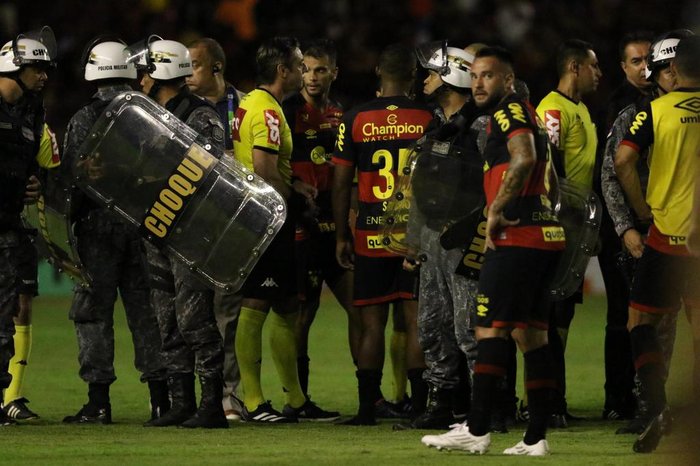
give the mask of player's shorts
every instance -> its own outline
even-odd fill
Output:
[[[525,328],[532,327],[543,330],[548,328],[551,299],[549,289],[561,251],[549,251],[530,248],[500,246],[495,250],[487,250],[480,274],[479,287],[476,306],[476,326],[490,328]]]
[[[295,236],[294,220],[288,217],[282,227],[249,275],[241,289],[241,294],[245,298],[273,301],[287,299],[297,294],[295,247],[294,234]]]
[[[632,283],[630,295],[630,307],[641,312],[662,314],[679,311],[681,300],[695,307],[700,306],[700,260],[689,256],[674,255],[661,252],[647,244],[641,257],[637,263]]]
[[[336,247],[335,232],[313,234],[308,238],[295,241],[297,268],[297,279],[299,295],[302,300],[315,301],[320,298],[323,282],[333,286],[346,272],[338,263],[336,257]]]
[[[386,303],[402,299],[417,299],[419,276],[417,272],[408,272],[402,269],[403,257],[371,257],[355,255],[354,270],[353,305],[358,306],[363,306]]]
[[[38,296],[38,253],[35,245],[31,237],[27,234],[18,235],[20,239],[19,246],[17,251],[18,293],[33,296]]]

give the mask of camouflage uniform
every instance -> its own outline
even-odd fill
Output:
[[[213,309],[214,292],[192,274],[170,254],[162,251],[146,242],[146,248],[151,289],[151,302],[155,309],[162,343],[162,348],[168,375],[187,374],[194,372],[204,377],[222,377],[224,356],[222,336],[218,329]],[[218,148],[220,154],[224,148],[224,130],[216,110],[209,104],[196,107],[184,121],[189,126]],[[180,118],[191,108],[185,99],[198,99],[184,86],[180,93],[169,101],[165,107]]]
[[[26,93],[17,104],[10,106],[0,97],[0,393],[9,386],[12,378],[8,371],[10,359],[14,356],[14,337],[15,330],[13,318],[17,315],[19,306],[18,297],[18,267],[21,229],[20,212],[22,211],[24,194],[28,179],[33,174],[38,174],[38,165],[35,157],[38,152],[44,121],[44,112],[41,100]]]
[[[620,143],[624,138],[634,120],[637,110],[637,104],[630,104],[619,113],[608,135],[601,170],[601,183],[603,196],[616,232],[620,237],[629,229],[634,228],[644,234],[645,230],[635,223],[635,216],[626,200],[624,192],[616,176],[614,165],[615,154]],[[662,318],[657,327],[658,338],[664,357],[665,379],[667,378],[676,334],[676,325],[678,313],[666,313]],[[637,167],[643,191],[646,191],[649,170],[647,162],[647,153],[641,155]],[[635,394],[639,402],[640,381],[638,375],[635,374]],[[628,278],[632,277],[631,272]]]
[[[76,286],[70,314],[76,329],[79,350],[80,378],[89,383],[110,385],[116,378],[114,370],[114,306],[118,289],[123,302],[135,352],[135,366],[142,374],[141,381],[165,380],[165,369],[160,350],[160,342],[155,314],[149,302],[149,291],[139,236],[106,209],[98,207],[84,196],[77,192],[73,197],[78,203],[76,234],[78,241],[78,253],[92,279],[90,287]],[[90,105],[84,107],[75,114],[69,123],[64,144],[63,168],[68,170],[78,154],[79,148],[106,104],[120,93],[131,90],[127,85],[99,87]]]
[[[448,390],[457,387],[460,382],[460,369],[461,351],[466,357],[471,375],[476,354],[476,342],[473,326],[478,280],[454,273],[463,259],[464,253],[460,248],[447,250],[442,247],[440,240],[443,228],[432,225],[422,225],[420,231],[420,243],[426,255],[426,261],[420,265],[420,279],[418,323],[418,335],[428,369],[424,374],[424,379],[431,385],[440,389]],[[448,121],[439,107],[434,111],[435,118],[426,132],[437,127],[443,127]],[[464,131],[453,140],[458,144],[475,144],[474,132],[467,136],[469,129]],[[467,151],[467,156],[478,156],[475,146],[473,151]]]

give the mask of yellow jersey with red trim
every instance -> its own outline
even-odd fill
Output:
[[[694,180],[696,171],[699,167],[700,147],[700,88],[686,88],[674,91],[650,102],[637,113],[634,120],[621,144],[627,145],[639,153],[649,148],[649,176],[646,200],[652,211],[653,222],[660,233],[670,238],[672,245],[685,244],[685,239],[690,227],[690,218],[693,202]]]
[[[39,150],[36,156],[36,159],[39,167],[48,169],[56,167],[60,165],[60,160],[59,149],[55,134],[53,132],[48,126],[47,124],[44,124]]]
[[[551,142],[555,145],[561,155],[564,172],[558,174],[569,180],[589,188],[593,186],[593,176],[596,157],[597,137],[595,124],[593,123],[586,105],[582,102],[576,102],[555,90],[544,97],[537,107],[537,114],[544,124]]]
[[[253,161],[252,157],[253,149],[258,149],[264,152],[277,156],[277,167],[284,182],[290,186],[292,173],[290,161],[292,150],[292,134],[285,117],[281,105],[272,94],[263,89],[255,89],[242,98],[234,116],[232,127],[232,135],[235,158],[253,172]]]

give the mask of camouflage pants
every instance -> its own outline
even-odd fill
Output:
[[[441,247],[439,240],[440,233],[423,226],[421,233],[421,244],[427,248],[427,261],[421,264],[418,321],[418,335],[428,369],[424,376],[425,380],[438,388],[449,389],[456,387],[460,377],[458,370],[461,351],[466,355],[471,374],[476,355],[476,342],[473,326],[478,282],[454,273],[463,255],[460,249],[446,250]]]
[[[17,256],[19,245],[19,238],[14,231],[0,233],[0,392],[9,386],[12,378],[8,371],[10,361],[14,354],[14,338],[15,329],[13,319],[18,311],[17,276]]]
[[[151,301],[156,313],[167,371],[169,375],[195,372],[204,377],[222,377],[224,355],[222,337],[218,329],[213,310],[214,293],[188,271],[186,267],[150,244],[145,242],[146,247],[151,288]]]
[[[88,217],[80,221],[77,228],[79,254],[93,282],[90,287],[76,286],[70,314],[75,326],[79,350],[80,378],[89,383],[111,384],[116,378],[114,368],[114,305],[119,291],[125,308],[127,323],[131,333],[135,356],[134,366],[142,374],[141,381],[165,379],[165,368],[160,349],[160,341],[155,313],[149,302],[149,291],[140,239],[123,224],[117,223],[103,212],[93,211]]]

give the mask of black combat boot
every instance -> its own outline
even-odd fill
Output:
[[[148,385],[150,396],[151,417],[150,418],[151,421],[159,418],[166,414],[170,409],[171,404],[169,391],[167,381],[165,380],[153,380],[148,381]]]
[[[194,374],[190,373],[178,374],[168,377],[168,386],[172,399],[172,404],[169,411],[161,417],[146,422],[143,426],[150,427],[164,427],[168,426],[179,425],[192,416],[197,410],[196,403],[194,381]]]
[[[109,400],[109,384],[90,383],[88,391],[88,403],[83,406],[74,416],[66,416],[63,420],[64,423],[112,424],[111,413],[111,406]]]
[[[222,406],[223,390],[223,380],[220,374],[213,376],[200,376],[201,394],[201,400],[199,408],[194,415],[182,423],[180,426],[186,428],[228,428],[229,426]]]
[[[453,395],[452,390],[439,388],[433,385],[429,385],[427,406],[424,412],[409,422],[397,424],[393,425],[393,430],[422,429],[434,429],[447,430],[449,426],[455,422],[452,406],[452,399]]]

